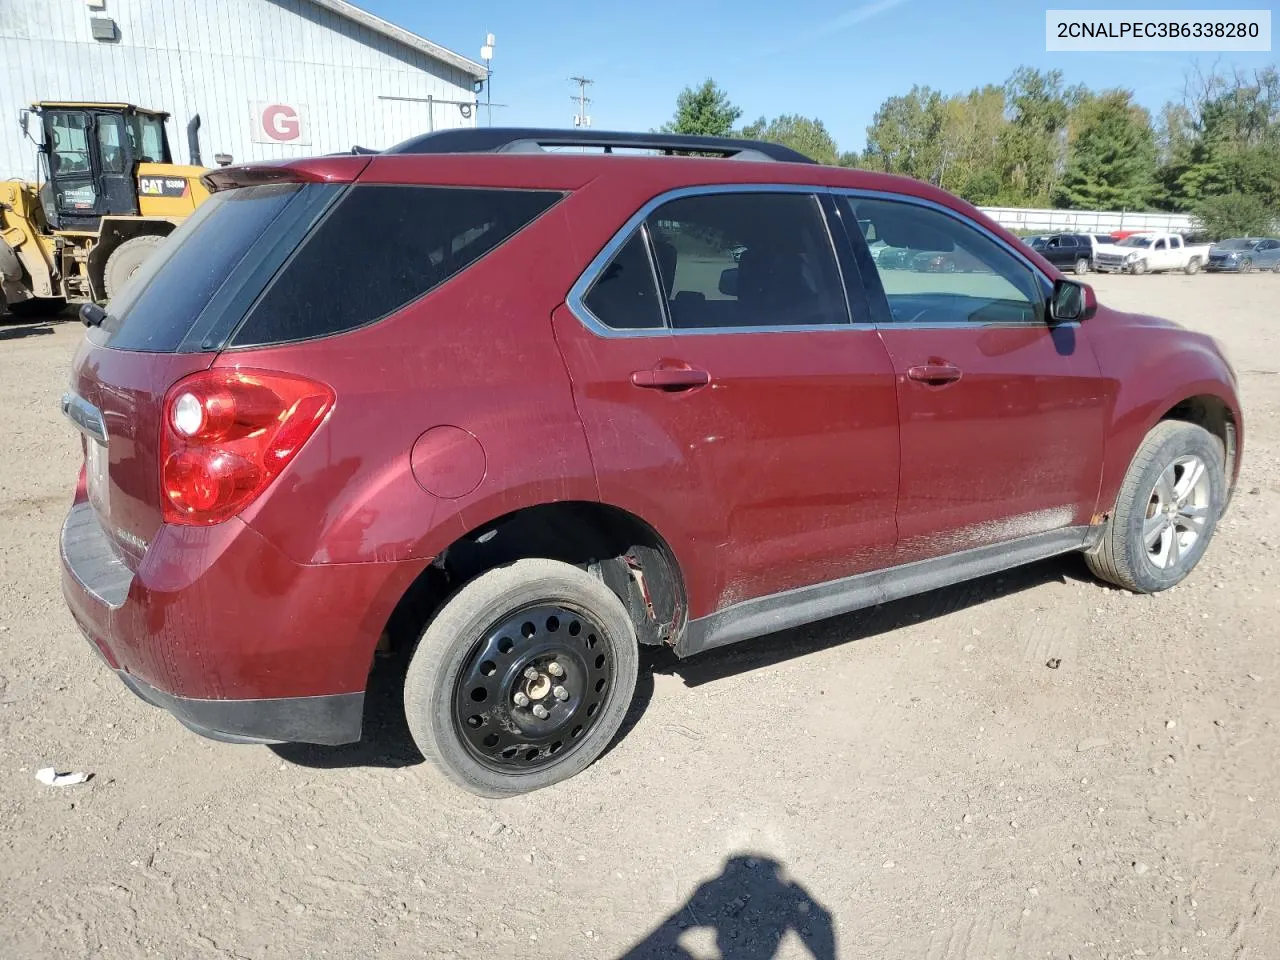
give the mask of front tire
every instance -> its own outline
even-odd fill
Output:
[[[1251,274],[1254,268],[1254,265],[1251,259],[1244,259],[1240,265],[1239,272],[1243,274]]]
[[[141,235],[128,240],[112,251],[107,261],[104,274],[104,284],[106,296],[110,299],[117,295],[127,282],[132,277],[163,241],[165,237],[157,235]]]
[[[1134,275],[1141,275],[1147,272],[1147,264],[1145,260],[1137,260],[1130,266],[1130,273]]]
[[[406,674],[404,698],[408,726],[419,749],[430,763],[462,788],[483,797],[500,798],[529,792],[565,780],[586,768],[606,749],[619,730],[635,690],[639,656],[634,626],[620,600],[601,580],[572,565],[545,559],[526,559],[489,571],[466,584],[443,606],[424,631]]]
[[[1089,567],[1096,577],[1134,592],[1151,593],[1170,588],[1185,578],[1199,561],[1213,535],[1227,493],[1222,444],[1202,427],[1179,421],[1163,421],[1150,432],[1140,446],[1123,481],[1117,501],[1096,551],[1085,555]]]

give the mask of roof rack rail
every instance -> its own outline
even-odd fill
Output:
[[[505,128],[478,127],[442,130],[412,138],[384,151],[389,154],[434,154],[441,153],[538,152],[557,147],[580,147],[601,148],[606,154],[618,149],[656,151],[667,155],[710,154],[726,158],[809,163],[816,162],[796,150],[777,144],[754,140],[676,134],[609,131],[585,132],[544,128]]]

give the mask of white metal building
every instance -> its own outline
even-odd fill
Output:
[[[203,165],[212,166],[215,153],[229,154],[238,162],[341,152],[355,145],[381,149],[428,130],[475,125],[477,82],[485,78],[485,67],[340,0],[0,0],[0,177],[35,175],[35,151],[17,126],[19,109],[37,100],[126,102],[171,113],[168,129],[175,162],[189,162],[186,125],[197,114]]]

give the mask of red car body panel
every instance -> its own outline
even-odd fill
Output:
[[[895,562],[905,563],[1090,521],[1101,474],[1105,428],[1113,398],[1103,392],[1086,325],[1056,327],[991,327],[983,329],[881,329],[897,374],[902,453],[902,478],[898,507],[898,544]],[[908,378],[908,368],[931,363],[958,367],[961,379],[937,386]]]
[[[952,209],[998,236],[1055,280],[1057,269],[969,205],[923,183],[885,175],[796,164],[615,156],[494,154],[326,158],[226,172],[227,183],[268,181],[293,168],[308,181],[483,186],[563,191],[566,197],[491,253],[387,318],[342,334],[287,345],[191,354],[135,353],[98,346],[91,332],[76,355],[71,387],[103,413],[110,439],[107,501],[99,512],[133,577],[122,604],[105,604],[64,568],[64,589],[76,620],[113,667],[173,696],[213,700],[325,697],[362,691],[374,648],[396,603],[427,565],[460,538],[522,508],[567,501],[600,502],[630,512],[658,533],[676,558],[690,617],[704,617],[742,601],[1060,527],[1085,527],[1111,508],[1134,451],[1152,425],[1190,395],[1218,397],[1242,430],[1232,373],[1210,341],[1167,323],[1102,309],[1082,323],[1050,328],[906,329],[887,326],[814,332],[601,337],[572,314],[565,297],[588,263],[641,205],[672,188],[728,183],[791,184],[852,188],[918,197]],[[233,519],[210,527],[165,526],[160,515],[159,433],[163,397],[176,380],[212,364],[301,374],[332,387],[336,400],[328,416],[268,489]],[[636,388],[631,374],[680,363],[708,371],[710,384],[680,393]],[[933,387],[907,377],[909,367],[942,361],[961,368],[959,381]]]

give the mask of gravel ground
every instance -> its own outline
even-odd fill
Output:
[[[75,441],[55,408],[81,328],[74,322],[0,327],[0,958],[148,957],[785,957],[974,960],[1135,957],[1268,958],[1280,956],[1280,619],[1280,341],[1280,276],[1093,277],[1104,302],[1169,316],[1220,337],[1239,368],[1247,418],[1246,464],[1238,496],[1203,564],[1184,586],[1154,598],[1130,596],[1092,582],[1078,558],[1066,558],[740,646],[683,664],[650,656],[627,735],[600,762],[566,785],[500,803],[464,796],[426,768],[408,741],[389,675],[374,676],[373,738],[344,749],[239,747],[206,742],[133,697],[93,656],[62,606],[54,545],[78,464]],[[34,775],[43,766],[94,773],[84,786],[44,787]]]

